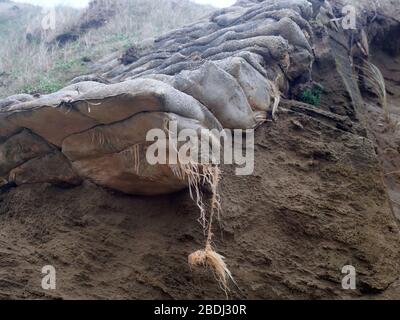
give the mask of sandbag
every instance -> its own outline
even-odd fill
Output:
[[[151,79],[136,79],[101,87],[97,87],[76,98],[71,104],[83,114],[103,124],[108,124],[126,119],[141,112],[163,112],[174,113],[184,117],[191,118],[200,121],[207,128],[222,128],[220,123],[205,106],[191,96],[177,90],[171,86],[163,82]]]
[[[271,104],[271,94],[273,90],[271,82],[258,71],[249,64],[245,59],[238,57],[226,59],[217,62],[215,63],[235,78],[243,90],[250,105],[253,111],[269,111]]]
[[[246,129],[255,127],[257,123],[256,118],[248,102],[244,92],[235,78],[212,62],[206,62],[202,67],[194,71],[184,71],[175,77],[174,86],[180,90],[194,97],[208,107],[208,108],[221,123],[224,128]]]
[[[4,176],[8,175],[9,171],[29,160],[43,155],[51,152],[51,147],[44,141],[39,137],[31,133],[26,129],[21,132],[17,134],[12,136],[0,145],[0,176]]]
[[[51,152],[46,154],[32,159],[11,170],[8,181],[18,185],[40,183],[49,183],[63,185],[78,185],[83,181],[72,168],[70,163],[58,150],[54,150]]]

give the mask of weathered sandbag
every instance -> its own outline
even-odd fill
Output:
[[[0,109],[4,109],[3,108],[11,106],[11,105],[19,103],[19,101],[11,98],[7,98],[5,99],[1,99],[0,102]]]
[[[221,27],[226,27],[233,24],[234,23],[246,12],[246,8],[240,7],[231,7],[229,8],[223,9],[220,11],[215,13],[213,18],[212,16],[211,21],[215,22]]]
[[[287,40],[280,36],[256,36],[256,37],[245,39],[228,41],[216,47],[210,48],[208,49],[202,54],[202,58],[211,58],[215,55],[222,52],[230,52],[234,53],[243,50],[245,50],[257,53],[261,53],[265,60],[272,60],[276,62],[283,60],[289,49]]]
[[[13,95],[9,97],[8,98],[8,99],[15,100],[17,100],[19,102],[25,102],[34,100],[33,96],[32,96],[29,94],[15,94],[17,95]]]
[[[151,79],[163,82],[171,86],[175,85],[174,84],[174,76],[163,74],[149,74],[141,77],[141,78],[146,79]]]
[[[71,84],[75,84],[85,82],[95,82],[104,84],[108,84],[111,83],[107,80],[97,75],[93,74],[89,75],[84,75],[73,78],[69,83]]]
[[[50,153],[32,159],[11,170],[8,180],[18,185],[40,183],[65,184],[72,185],[76,185],[80,184],[82,180],[75,172],[72,168],[70,163],[59,151],[55,150]]]
[[[17,128],[26,128],[37,134],[56,146],[61,146],[63,139],[71,134],[85,130],[98,124],[96,121],[82,114],[75,110],[69,105],[60,105],[62,99],[49,99],[46,98],[19,104],[10,108],[5,112],[0,114],[0,128],[5,127],[10,124]]]
[[[198,101],[192,97],[184,93],[179,91],[165,83],[151,79],[136,79],[115,84],[95,88],[78,97],[72,104],[81,113],[103,124],[107,124],[123,120],[141,112],[161,112],[174,113],[183,117],[194,119],[202,123],[207,128],[217,128],[222,129],[221,124],[213,114]]]
[[[215,116],[221,123],[224,128],[248,129],[255,127],[257,123],[256,118],[247,100],[245,93],[235,78],[212,62],[207,62],[200,68],[193,71],[184,71],[175,77],[174,87],[192,96],[203,103]]]
[[[271,94],[273,90],[271,81],[266,78],[267,74],[260,64],[262,58],[250,52],[244,52],[238,56],[215,61],[216,65],[234,77],[243,90],[250,105],[253,111],[269,111],[271,104]],[[162,74],[154,74],[143,76],[143,78],[155,79],[176,87],[178,90],[186,90],[182,87],[182,80],[175,80],[188,73],[188,72],[174,76],[170,76]],[[230,106],[232,112],[235,111],[234,106]],[[195,95],[193,96],[197,99],[202,99]]]
[[[267,79],[248,63],[245,59],[238,57],[234,57],[215,62],[216,64],[234,77],[242,88],[253,111],[269,111],[271,104],[271,94],[273,90],[271,86],[271,82]]]
[[[32,101],[33,99],[33,97],[27,94],[17,94],[19,95],[14,95],[6,98],[4,99],[0,99],[0,109],[2,109],[13,105],[18,104],[22,102]]]
[[[273,24],[274,28],[273,34],[279,35],[286,39],[291,45],[302,48],[308,50],[311,54],[312,49],[304,33],[300,27],[291,19],[287,17],[284,17],[275,24]]]
[[[4,177],[13,169],[27,161],[36,157],[39,157],[52,151],[51,147],[44,141],[44,140],[37,136],[31,133],[27,130],[23,130],[23,131],[11,137],[4,142],[0,146],[0,176]]]
[[[185,129],[189,129],[198,134],[203,127],[199,121],[187,118],[183,118],[175,114],[155,112],[145,112],[132,117],[126,120],[112,124],[99,126],[85,132],[73,135],[64,140],[62,152],[68,157],[77,173],[82,177],[93,181],[102,186],[129,193],[153,195],[173,192],[184,188],[188,185],[181,179],[177,179],[175,174],[167,164],[150,165],[145,156],[147,147],[153,142],[145,140],[147,133],[152,129],[161,129],[168,138],[168,123],[176,121],[178,133]],[[164,140],[166,148],[169,140]]]
[[[312,7],[311,3],[307,0],[278,0],[280,1],[272,0],[264,0],[261,4],[262,9],[270,11],[284,9],[289,9],[294,11],[301,15],[304,19],[310,19],[312,16],[313,10],[312,12]]]
[[[93,89],[97,87],[104,87],[105,85],[106,84],[98,81],[86,80],[84,81],[76,82],[76,81],[72,83],[68,86],[59,91],[64,92],[70,92],[72,91],[79,95],[80,94],[84,93]],[[84,78],[86,77],[81,77]]]
[[[172,193],[187,188],[187,182],[175,176],[168,165],[149,165],[145,158],[145,154],[143,149],[138,149],[139,160],[135,160],[136,149],[132,147],[117,153],[110,154],[91,159],[85,159],[74,162],[74,168],[79,172],[81,176],[92,181],[101,186],[111,188],[128,194],[149,195],[156,195]],[[139,170],[135,165],[136,162],[140,163]]]
[[[0,143],[4,142],[5,140],[14,134],[21,130],[22,129],[18,126],[5,119],[6,117],[4,114],[3,116],[0,112]]]
[[[268,12],[264,13],[266,18],[257,23],[250,21],[243,24],[237,25],[218,31],[213,34],[205,36],[195,41],[185,48],[180,50],[179,54],[186,56],[196,51],[198,52],[202,52],[208,49],[217,47],[229,41],[236,41],[254,38],[262,36],[280,36],[286,40],[292,45],[302,47],[312,51],[311,47],[306,38],[304,33],[300,27],[293,19],[298,20],[300,18],[293,12],[288,10],[278,12]],[[174,58],[171,57],[164,62],[170,64],[175,63]],[[307,30],[311,32],[308,23],[304,22]],[[288,14],[292,19],[283,14],[284,13]],[[282,16],[278,14],[282,12]]]
[[[148,131],[155,128],[164,129],[165,124],[165,120],[169,119],[167,113],[149,112],[136,114],[125,120],[106,125],[101,125],[81,133],[72,135],[65,139],[62,146],[62,152],[72,161],[94,158],[106,154],[118,153],[131,146],[139,144],[144,144],[146,140],[146,135]]]

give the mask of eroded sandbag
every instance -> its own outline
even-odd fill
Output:
[[[85,132],[69,136],[63,143],[63,153],[68,157],[77,173],[86,179],[93,181],[102,186],[129,193],[152,195],[173,192],[185,188],[188,184],[177,177],[165,161],[165,163],[150,165],[146,157],[147,147],[155,141],[147,141],[146,136],[153,129],[161,129],[164,133],[164,144],[168,149],[168,141],[169,123],[173,122],[177,124],[177,133],[181,132],[186,129],[190,129],[195,135],[199,135],[201,129],[206,129],[199,121],[188,118],[184,118],[176,114],[155,112],[144,112],[120,122],[96,127]]]
[[[192,96],[206,105],[209,109],[221,123],[224,128],[230,128],[245,129],[255,127],[257,123],[256,118],[248,102],[244,91],[235,78],[212,62],[206,62],[202,67],[194,71],[184,71],[175,77],[174,86],[180,90]]]
[[[76,91],[77,94],[81,94],[89,91],[97,87],[101,87],[100,88],[105,86],[105,84],[97,81],[89,81],[85,80],[85,81],[78,82],[74,82],[68,86],[62,89],[61,91],[64,92]],[[84,76],[83,79],[85,79]]]
[[[0,176],[4,176],[8,175],[9,171],[13,169],[27,161],[36,157],[39,157],[52,151],[50,146],[42,139],[36,135],[31,133],[26,129],[21,132],[12,136],[0,145]]]
[[[6,116],[0,113],[0,142],[2,142],[6,140],[8,138],[16,133],[22,129],[18,126],[14,124],[9,121],[7,121]]]
[[[50,153],[32,159],[24,163],[11,171],[9,175],[9,181],[17,184],[18,185],[40,183],[44,183],[76,185],[80,184],[82,180],[75,172],[72,168],[70,162],[59,151],[55,150]]]
[[[81,133],[72,135],[65,139],[62,146],[62,152],[72,161],[88,158],[94,158],[106,154],[117,153],[131,146],[139,144],[146,144],[146,136],[149,131],[153,129],[160,129],[166,132],[169,122],[176,121],[178,132],[185,129],[189,129],[196,131],[204,128],[199,121],[188,118],[184,118],[172,113],[150,112],[144,112],[131,117],[123,121],[107,125],[101,125]]]
[[[85,178],[101,186],[111,188],[128,194],[149,195],[156,195],[172,193],[187,188],[187,182],[175,176],[168,165],[149,165],[145,158],[144,148],[139,150],[139,159],[140,165],[138,169],[135,165],[135,156],[136,150],[132,147],[120,152],[106,155],[92,159],[87,159],[74,162],[74,168]]]
[[[3,126],[3,122],[8,122],[16,127],[27,128],[39,135],[51,143],[57,146],[61,146],[63,139],[71,134],[85,130],[96,125],[96,121],[80,113],[68,106],[37,106],[36,103],[29,103],[30,105],[25,108],[17,109],[10,113],[5,117],[0,117],[0,126]]]
[[[219,66],[234,77],[242,88],[253,111],[269,111],[271,104],[271,95],[273,92],[271,81],[267,79],[258,71],[249,64],[245,59],[238,57],[233,57],[216,62],[218,66]]]
[[[141,112],[163,112],[174,113],[183,117],[194,119],[201,122],[207,128],[222,128],[220,123],[214,115],[198,101],[192,97],[182,92],[163,82],[151,79],[135,79],[115,84],[97,87],[78,97],[72,104],[83,114],[103,124],[107,124],[123,120]]]

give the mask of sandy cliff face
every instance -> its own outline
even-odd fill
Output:
[[[397,96],[398,51],[395,42],[388,49],[381,43],[398,29],[398,22],[390,11],[391,1],[373,11],[361,10],[356,30],[343,30],[322,15],[339,17],[343,2],[321,5],[320,1],[287,0],[281,1],[242,1],[230,8],[217,11],[209,18],[131,49],[120,59],[113,57],[101,61],[93,74],[75,80],[72,85],[55,94],[41,97],[15,96],[1,101],[0,126],[0,171],[4,181],[0,197],[0,240],[3,244],[0,292],[1,297],[90,298],[225,298],[211,273],[201,269],[190,270],[185,257],[203,243],[204,236],[197,222],[198,210],[185,189],[186,182],[163,167],[139,171],[125,161],[122,152],[131,146],[143,145],[145,131],[175,116],[184,128],[253,128],[264,122],[255,132],[255,172],[249,176],[235,176],[233,166],[224,165],[220,191],[223,213],[214,231],[216,247],[225,256],[239,288],[232,286],[231,298],[398,298],[397,282],[399,272],[398,173],[399,155]],[[373,90],[366,85],[363,72],[368,60],[378,65],[387,81],[389,109],[383,109]],[[53,264],[58,270],[58,289],[50,293],[39,288],[41,266]],[[357,272],[357,290],[342,290],[342,270],[344,265],[353,265]],[[324,88],[319,106],[297,101],[305,90],[317,84]],[[275,121],[270,121],[279,90],[280,110]],[[139,196],[151,193],[152,197]]]

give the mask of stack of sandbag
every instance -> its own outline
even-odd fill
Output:
[[[154,195],[173,192],[187,187],[187,183],[169,163],[151,164],[145,156],[152,142],[145,138],[152,129],[164,130],[168,141],[169,123],[177,122],[178,132],[188,129],[200,134],[201,129],[253,129],[276,112],[280,96],[289,90],[291,82],[308,81],[312,63],[311,32],[307,21],[312,15],[312,7],[307,0],[294,0],[274,1],[248,2],[215,12],[209,18],[170,33],[146,43],[138,52],[139,56],[135,62],[127,65],[104,60],[104,68],[98,70],[98,74],[81,77],[79,79],[103,79],[99,82],[73,80],[71,85],[55,93],[43,96],[20,95],[0,100],[0,173],[4,183],[20,184],[46,182],[64,184],[77,184],[86,179],[105,187],[132,194]],[[210,140],[219,138],[210,133]]]

